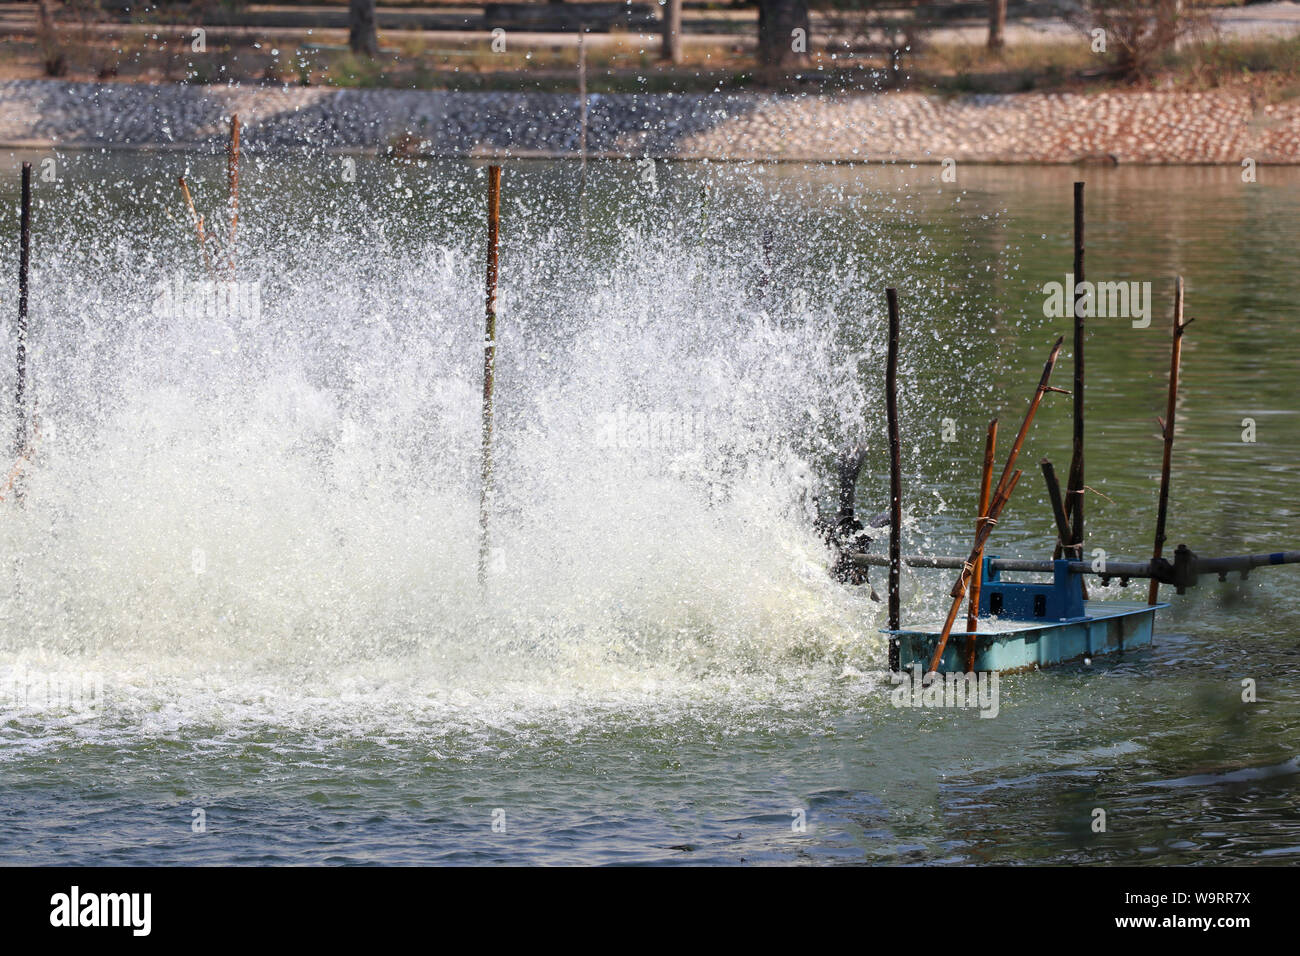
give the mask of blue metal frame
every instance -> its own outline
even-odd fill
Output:
[[[1085,616],[1081,576],[1069,573],[1069,560],[1053,561],[1053,583],[1045,584],[1002,581],[999,571],[992,568],[991,563],[997,555],[984,556],[979,611],[980,617],[995,616],[1004,619],[1044,622],[1059,622],[1080,620]]]

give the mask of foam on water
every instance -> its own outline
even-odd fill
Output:
[[[482,344],[481,180],[464,171],[452,183],[422,182],[429,206],[445,208],[415,238],[356,228],[356,220],[384,218],[328,205],[305,225],[269,199],[246,215],[239,277],[258,286],[261,314],[193,315],[159,306],[161,282],[200,279],[193,248],[127,229],[92,228],[61,240],[56,222],[87,217],[90,198],[43,210],[33,343],[40,434],[22,505],[3,503],[0,676],[66,670],[102,674],[105,700],[121,733],[168,733],[184,726],[317,725],[435,733],[629,714],[642,721],[720,700],[736,707],[836,692],[841,676],[879,665],[881,607],[827,578],[827,550],[812,525],[833,452],[876,428],[881,405],[868,384],[879,364],[879,304],[890,255],[861,222],[857,250],[839,250],[806,290],[760,284],[753,241],[738,253],[734,237],[750,228],[715,210],[714,236],[692,219],[622,221],[602,242],[582,243],[541,199],[529,205],[507,195],[499,348],[491,575],[485,592],[476,581]],[[783,251],[830,240],[834,224],[777,239]]]

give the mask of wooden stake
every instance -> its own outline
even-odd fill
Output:
[[[1169,380],[1165,420],[1161,424],[1164,446],[1155,538],[1152,563],[1161,558],[1166,535],[1166,523],[1168,507],[1177,395],[1180,375],[1182,337],[1189,322],[1184,322],[1184,282],[1180,275],[1176,283]],[[1148,600],[1151,605],[1158,603],[1159,581],[1153,577],[1150,581]]]
[[[578,72],[579,94],[579,149],[582,162],[585,168],[587,147],[588,104],[587,85],[587,71],[585,37],[585,30],[580,29],[578,40]]]
[[[496,304],[497,290],[501,167],[496,165],[488,167],[488,202],[487,207],[488,229],[485,310],[484,368],[483,383],[481,462],[480,541],[478,572],[480,585],[486,585],[489,554],[489,524],[493,471],[492,449],[493,417],[494,367],[496,330]]]
[[[765,228],[762,233],[761,241],[762,259],[761,270],[758,279],[756,297],[760,302],[764,300],[772,268],[772,256],[774,241],[774,236],[771,228]]]
[[[186,205],[196,230],[198,241],[203,258],[204,266],[210,278],[213,273],[206,237],[203,217],[197,213],[185,176],[179,176],[179,182]]]
[[[1040,463],[1047,488],[1057,530],[1058,541],[1055,551],[1056,555],[1062,554],[1065,548],[1070,548],[1073,552],[1072,537],[1059,483],[1052,464],[1049,459],[1043,458]]]
[[[901,500],[901,445],[897,401],[897,370],[900,320],[896,288],[886,288],[889,319],[886,382],[887,419],[890,457],[890,522],[891,534],[889,548],[890,561],[888,591],[889,628],[897,630],[900,626],[901,528],[902,507]]]
[[[1085,416],[1084,395],[1085,373],[1085,357],[1084,353],[1085,323],[1079,307],[1080,296],[1069,290],[1074,302],[1074,326],[1073,347],[1074,369],[1073,402],[1073,449],[1067,484],[1067,512],[1071,534],[1069,542],[1076,547],[1076,553],[1082,555],[1084,535],[1084,502],[1085,472],[1084,449]],[[1074,182],[1074,247],[1073,274],[1076,287],[1084,281],[1085,257],[1085,227],[1084,182]]]
[[[988,518],[977,532],[974,545],[951,592],[953,599],[939,642],[928,669],[928,674],[937,671],[962,602],[966,595],[977,557],[981,553],[1021,475],[1020,471],[1014,470],[1018,455],[1043,397],[1050,389],[1049,380],[1063,343],[1063,336],[1056,341],[1046,362],[1038,385],[1017,435],[990,505]]]
[[[25,453],[29,428],[26,391],[29,288],[30,247],[31,243],[31,163],[23,162],[21,172],[20,241],[18,310],[16,328],[16,369],[15,404],[17,419],[14,446],[15,457],[20,457]]]
[[[240,126],[239,115],[233,114],[231,118],[231,128],[228,152],[228,180],[230,215],[229,244],[229,269],[231,281],[236,278],[236,236],[239,212],[239,202],[238,198],[239,184]]]
[[[579,127],[580,178],[579,183],[579,218],[585,225],[585,191],[587,176],[588,95],[587,90],[587,64],[585,38],[586,28],[580,25],[578,40]]]
[[[996,450],[996,442],[998,419],[993,419],[988,426],[979,497],[977,505],[977,518],[975,528],[977,534],[988,520],[993,466]],[[982,576],[983,548],[977,556],[968,598],[967,631],[971,633],[967,640],[966,655],[966,669],[968,673],[974,671],[977,641],[974,635],[977,630]]]
[[[1053,551],[1053,559],[1059,559],[1067,550],[1073,560],[1082,560],[1082,548],[1072,544],[1072,536],[1060,486],[1052,464],[1048,459],[1044,458],[1040,463],[1044,476],[1057,529],[1057,542]],[[1084,600],[1088,600],[1088,586],[1082,578],[1080,582],[1081,593]]]

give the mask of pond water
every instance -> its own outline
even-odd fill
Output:
[[[479,165],[248,155],[232,256],[221,158],[180,153],[29,154],[0,163],[0,268],[17,274],[17,158],[37,163],[32,292],[33,455],[0,517],[0,861],[8,863],[1286,863],[1300,856],[1300,574],[1282,567],[1172,595],[1151,649],[1001,679],[995,719],[971,710],[895,707],[885,672],[884,607],[831,579],[813,516],[832,505],[831,459],[848,442],[868,445],[858,506],[873,515],[887,504],[883,387],[884,287],[901,290],[906,552],[964,554],[969,546],[986,421],[1000,417],[1004,455],[1052,343],[1070,321],[1045,315],[1045,287],[1071,268],[1071,182],[1088,180],[1087,278],[1150,284],[1150,316],[1094,318],[1087,343],[1087,545],[1114,560],[1146,560],[1153,541],[1174,276],[1186,278],[1188,315],[1168,542],[1214,555],[1300,547],[1295,244],[1300,171],[1267,168],[1250,184],[1234,169],[961,168],[950,184],[937,167],[508,163],[504,175],[493,491],[487,585],[478,582],[485,173]],[[1070,464],[1070,396],[1049,395],[1020,458],[1026,473],[992,540],[999,555],[1047,558],[1055,535],[1037,461]],[[952,572],[913,570],[904,575],[904,620],[939,616]],[[175,177],[184,172],[211,234],[213,270],[239,283],[216,305]],[[17,283],[0,289],[11,355]],[[1054,383],[1072,385],[1068,340]]]

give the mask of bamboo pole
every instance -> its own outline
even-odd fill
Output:
[[[988,425],[975,529],[977,534],[988,520],[991,491],[992,473],[995,455],[998,420],[994,418]],[[967,629],[971,636],[967,638],[966,655],[966,672],[974,671],[977,641],[974,635],[977,630],[982,576],[983,549],[981,548],[975,563],[968,602]]]
[[[23,162],[21,170],[20,243],[19,266],[19,288],[16,330],[16,366],[15,405],[17,419],[14,446],[14,455],[19,458],[25,453],[29,427],[26,390],[30,252],[31,242],[31,187],[32,167],[30,162]]]
[[[1064,391],[1049,385],[1049,380],[1063,344],[1063,337],[1057,340],[1050,353],[1024,419],[1015,439],[1007,461],[994,493],[987,521],[983,523],[976,535],[975,543],[951,592],[953,600],[935,652],[932,658],[928,673],[937,671],[962,602],[966,595],[977,556],[981,553],[1022,472],[1014,470],[1021,448],[1044,395],[1049,391]]]
[[[1184,322],[1184,280],[1180,275],[1176,282],[1169,379],[1165,420],[1160,422],[1164,446],[1155,538],[1152,562],[1161,558],[1166,537],[1166,522],[1168,508],[1177,396],[1180,376],[1182,338],[1189,322]],[[1152,578],[1149,587],[1148,602],[1152,605],[1158,603],[1159,580]]]
[[[1067,483],[1067,512],[1071,534],[1069,542],[1076,547],[1076,553],[1082,555],[1084,535],[1084,504],[1085,472],[1084,448],[1085,420],[1084,390],[1085,380],[1085,322],[1079,307],[1080,298],[1072,288],[1074,323],[1073,346],[1074,373],[1073,396],[1073,448]],[[1085,261],[1085,227],[1084,182],[1074,182],[1074,240],[1073,279],[1076,287],[1084,281]]]
[[[998,492],[1007,482],[1009,475],[1013,468],[1043,396],[1047,392],[1067,393],[1063,390],[1050,385],[1049,381],[1063,343],[1063,336],[1054,343],[1029,408],[1014,441],[1010,454],[994,493],[994,499],[998,498]]]
[[[231,121],[227,163],[230,215],[229,242],[229,265],[230,279],[234,281],[236,274],[236,236],[239,214],[239,197],[240,120],[237,114],[232,114]]]
[[[901,499],[901,445],[897,401],[897,370],[900,320],[896,288],[886,288],[888,312],[888,342],[886,376],[886,393],[888,434],[890,457],[890,523],[891,533],[889,549],[890,561],[888,592],[889,628],[895,630],[900,627],[901,527],[902,506]]]
[[[951,592],[953,599],[934,654],[927,670],[927,682],[937,670],[953,628],[962,602],[966,595],[972,576],[977,554],[981,552],[1022,474],[1021,470],[1015,470],[1007,479],[1006,484],[998,489],[990,506],[988,519],[977,534],[975,543],[970,554],[964,562],[958,579]]]
[[[480,538],[478,573],[480,585],[486,585],[489,553],[489,524],[493,471],[492,451],[496,324],[501,166],[493,165],[488,168],[487,220],[488,228],[485,309],[485,321],[481,461]]]
[[[204,226],[204,218],[197,211],[185,177],[180,175],[179,180],[180,188],[192,221],[196,229],[197,237],[205,268],[211,278],[213,273]]]

